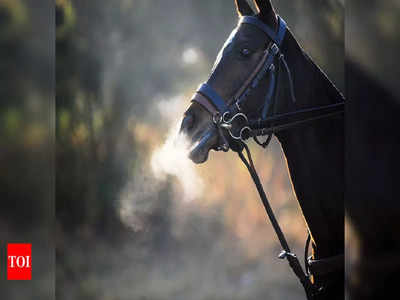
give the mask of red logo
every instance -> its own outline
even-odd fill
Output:
[[[31,244],[8,244],[7,249],[7,280],[31,280]]]

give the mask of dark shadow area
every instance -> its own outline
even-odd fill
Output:
[[[346,131],[347,135],[346,152],[346,196],[347,232],[346,236],[347,282],[350,299],[375,299],[389,297],[396,293],[396,279],[400,266],[400,240],[398,236],[398,229],[400,225],[400,205],[397,195],[397,176],[399,164],[400,136],[398,132],[398,117],[400,112],[399,67],[397,57],[400,47],[398,36],[400,9],[399,3],[395,1],[370,1],[367,7],[363,1],[348,1],[346,5],[346,90],[349,101],[346,109]]]
[[[0,178],[1,193],[0,210],[0,282],[1,298],[6,299],[54,299],[55,289],[54,285],[55,269],[53,233],[55,221],[54,204],[54,167],[53,162],[54,148],[54,61],[54,12],[50,1],[16,1],[0,1],[0,96],[1,100],[0,115],[0,163],[1,167]],[[7,243],[32,243],[32,281],[7,281]]]

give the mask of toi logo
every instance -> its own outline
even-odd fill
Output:
[[[31,244],[8,244],[7,249],[7,280],[31,280]]]

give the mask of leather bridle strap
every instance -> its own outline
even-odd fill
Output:
[[[243,24],[250,24],[254,26],[255,26],[262,31],[279,46],[282,44],[286,31],[287,26],[285,21],[280,17],[278,16],[279,25],[278,32],[274,32],[270,27],[256,17],[254,16],[245,16],[241,18],[240,23]]]
[[[289,129],[303,124],[322,119],[332,118],[333,117],[344,114],[344,102],[338,102],[340,103],[331,104],[318,107],[314,107],[310,108],[282,114],[272,116],[263,120],[249,120],[249,126],[251,130],[249,137],[260,136],[266,135]],[[306,113],[320,113],[313,117],[304,118],[299,120],[294,121],[285,123],[280,125],[276,125],[275,123],[292,117],[292,118]],[[273,121],[275,125],[270,125]]]
[[[293,271],[300,281],[306,293],[308,299],[312,300],[318,291],[315,288],[312,284],[308,276],[304,272],[296,255],[291,252],[290,248],[270,205],[258,175],[254,166],[250,151],[246,143],[241,142],[246,152],[248,160],[245,158],[244,154],[240,151],[237,152],[240,158],[247,168],[254,182],[258,192],[268,216],[283,249],[278,257],[281,259],[287,259],[289,264]]]
[[[207,83],[202,83],[197,91],[197,92],[203,95],[208,98],[220,113],[224,112],[228,110],[228,106],[225,102],[211,86]]]
[[[213,117],[218,115],[219,113],[219,112],[210,102],[203,94],[199,93],[195,93],[191,101],[199,104],[209,112]]]
[[[259,73],[266,62],[266,61],[269,56],[269,52],[270,51],[266,50],[260,62],[259,63],[247,79],[242,85],[236,93],[232,100],[231,99],[230,103],[235,99],[239,99],[239,98],[258,73]]]

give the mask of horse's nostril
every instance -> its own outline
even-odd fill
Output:
[[[186,114],[183,120],[182,121],[181,127],[181,131],[187,131],[191,129],[193,125],[194,121],[194,118],[192,114]]]

